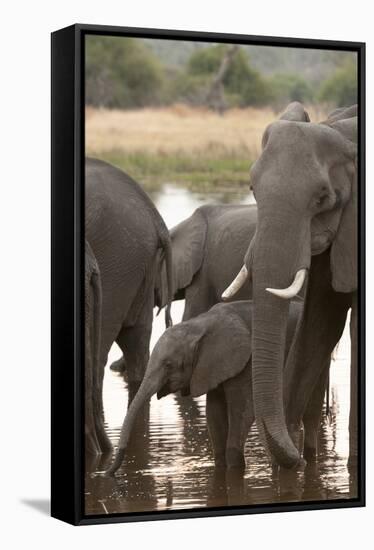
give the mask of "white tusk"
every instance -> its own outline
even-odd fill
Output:
[[[243,265],[243,266],[236,277],[232,282],[222,294],[222,299],[224,300],[228,299],[236,294],[243,285],[245,282],[248,276],[248,271],[245,265]]]
[[[304,283],[307,271],[305,268],[299,270],[296,274],[293,283],[289,287],[284,289],[280,289],[266,288],[266,292],[267,291],[281,298],[286,299],[290,299],[295,297],[300,291]]]

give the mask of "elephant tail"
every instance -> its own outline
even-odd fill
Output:
[[[172,252],[172,249],[170,237],[168,234],[167,240],[166,238],[163,243],[165,265],[166,265],[167,291],[167,302],[165,312],[165,323],[167,328],[173,325],[171,314],[171,305],[174,297],[173,280]]]

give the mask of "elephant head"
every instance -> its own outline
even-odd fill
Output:
[[[251,345],[246,324],[237,316],[230,316],[229,322],[226,313],[218,308],[212,324],[211,311],[167,329],[156,344],[150,358],[144,378],[138,391],[129,408],[122,427],[116,456],[113,463],[106,473],[112,476],[121,465],[137,414],[144,404],[156,393],[159,399],[171,393],[181,391],[183,395],[200,396],[215,388],[224,381],[234,376],[244,369],[251,356]],[[230,353],[227,353],[227,341],[231,342]]]
[[[234,292],[247,275],[252,277],[253,299],[252,365],[254,406],[258,428],[267,449],[279,464],[290,468],[298,463],[300,458],[287,430],[284,410],[282,369],[284,363],[286,324],[290,299],[300,292],[309,269],[312,255],[319,254],[329,249],[333,289],[338,292],[351,292],[357,288],[357,220],[356,197],[357,191],[356,158],[357,110],[351,108],[346,116],[343,112],[320,124],[311,123],[301,104],[292,103],[281,118],[268,126],[263,135],[262,152],[251,171],[251,185],[258,205],[258,222],[256,234],[250,245],[241,272],[226,293],[226,297]]]

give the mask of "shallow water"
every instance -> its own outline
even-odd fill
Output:
[[[205,420],[205,396],[195,399],[170,395],[160,400],[153,396],[151,401],[146,433],[136,439],[115,479],[98,476],[111,462],[111,456],[99,458],[87,464],[85,487],[85,502],[86,514],[121,513],[208,507],[351,498],[357,497],[357,479],[349,473],[346,465],[348,456],[349,376],[350,345],[349,331],[347,326],[330,369],[330,416],[324,418],[320,436],[319,455],[315,463],[295,472],[272,470],[254,426],[248,436],[246,444],[246,469],[243,475],[215,470]],[[199,194],[171,185],[165,185],[162,191],[153,195],[153,199],[169,227],[186,218],[201,204],[215,202],[252,203],[254,198],[246,193],[226,194]],[[127,390],[124,378],[106,368],[104,383],[104,406],[107,432],[116,446],[127,405]],[[163,315],[155,318],[151,343],[151,349],[164,330]],[[172,313],[174,322],[181,320],[184,302],[173,302]],[[120,356],[119,348],[114,344],[108,359],[108,365]]]

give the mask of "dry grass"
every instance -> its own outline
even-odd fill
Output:
[[[180,104],[165,108],[149,108],[125,111],[86,108],[86,150],[88,155],[103,159],[121,168],[150,189],[156,188],[165,181],[181,182],[193,190],[205,190],[220,187],[248,185],[250,167],[259,154],[262,135],[267,125],[276,119],[277,115],[270,108],[258,109],[232,109],[221,115],[202,108],[191,108]],[[314,110],[309,110],[312,120],[319,120],[326,115],[322,111],[318,113]]]
[[[239,150],[242,154],[246,151],[250,158],[256,158],[260,150],[261,137],[266,126],[278,116],[269,108],[257,109],[253,108],[239,109],[230,109],[222,116],[207,110],[177,104],[171,107],[157,109],[153,108],[125,111],[88,108],[86,112],[86,148],[89,155],[100,155],[113,151],[158,153],[162,154],[185,153],[191,154],[211,151],[231,153]],[[323,119],[324,113],[315,113],[315,108],[309,110],[312,120]]]

